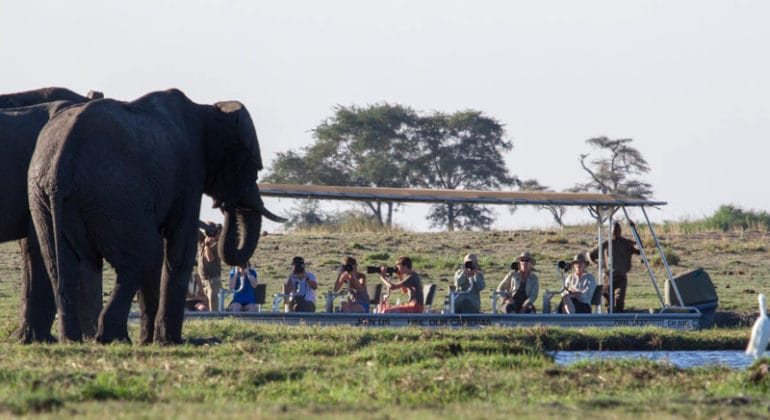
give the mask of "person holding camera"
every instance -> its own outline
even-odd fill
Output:
[[[203,233],[199,231],[198,240],[198,245],[197,268],[208,303],[209,310],[214,311],[218,311],[218,297],[221,287],[222,282],[221,278],[222,272],[221,261],[217,251],[217,244],[221,236],[222,226],[209,221],[205,223],[210,228]]]
[[[591,313],[591,301],[596,287],[596,282],[594,276],[585,270],[589,263],[585,253],[575,255],[571,263],[573,272],[569,276],[564,279],[564,289],[561,294],[562,300],[558,310],[559,313],[573,314],[576,313]]]
[[[539,293],[539,281],[537,277],[533,272],[532,268],[536,265],[536,261],[532,256],[530,252],[526,251],[518,257],[518,263],[513,263],[509,272],[504,278],[497,288],[497,292],[506,292],[510,294],[504,299],[503,304],[506,313],[537,313],[534,305]]]
[[[423,287],[418,274],[412,271],[412,262],[410,257],[402,256],[397,259],[395,269],[388,267],[380,267],[380,280],[390,289],[400,289],[409,296],[409,301],[405,304],[397,305],[392,307],[384,303],[380,305],[379,313],[422,313],[424,309]],[[390,278],[393,272],[396,274],[400,281],[394,283]]]
[[[357,271],[357,264],[356,259],[348,256],[343,259],[338,271],[338,275],[334,287],[334,292],[336,293],[343,289],[347,289],[347,301],[341,303],[341,312],[366,313],[370,312],[370,299],[366,287],[366,276]]]
[[[485,283],[483,274],[480,270],[476,254],[467,254],[463,259],[463,266],[455,272],[454,281],[455,290],[459,291],[456,296],[454,302],[454,313],[480,313],[481,305],[480,293],[485,287]]]
[[[227,311],[236,312],[245,311],[252,312],[256,312],[258,308],[254,291],[258,283],[257,272],[247,263],[245,267],[238,266],[231,269],[230,273],[229,288],[234,291],[232,301]]]
[[[284,285],[284,294],[289,295],[288,305],[291,312],[315,312],[316,308],[316,302],[315,291],[318,286],[316,276],[311,272],[306,271],[304,258],[297,256],[292,259],[292,271],[288,277]]]

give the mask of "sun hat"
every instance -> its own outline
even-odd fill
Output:
[[[579,262],[583,262],[586,266],[590,265],[590,263],[588,259],[583,252],[578,254],[576,254],[572,260],[572,263]]]
[[[518,258],[519,261],[524,260],[529,260],[531,266],[535,266],[536,264],[536,259],[533,257],[529,251],[524,251],[526,252],[521,253],[519,257]]]

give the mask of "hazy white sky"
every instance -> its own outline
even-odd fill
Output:
[[[488,1],[415,0],[253,1],[134,0],[130,1],[0,1],[0,93],[63,85],[82,94],[93,88],[117,99],[130,100],[151,91],[176,87],[201,104],[236,98],[248,106],[259,134],[265,164],[269,166],[277,153],[311,144],[311,130],[331,114],[334,105],[365,105],[384,101],[406,105],[422,111],[476,109],[502,122],[515,146],[507,159],[511,173],[562,190],[585,178],[577,159],[589,137],[631,138],[649,162],[655,199],[668,201],[662,212],[650,212],[656,221],[709,216],[719,205],[732,203],[748,209],[770,210],[765,162],[770,162],[770,53],[770,1],[613,1]],[[500,207],[498,227],[549,224],[548,216],[520,212],[511,217]],[[395,216],[397,223],[421,230],[424,206],[409,206]],[[276,212],[294,204],[289,200],[266,200]]]

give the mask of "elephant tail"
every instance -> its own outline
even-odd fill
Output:
[[[78,316],[78,299],[79,269],[77,256],[72,246],[65,237],[63,218],[64,213],[63,204],[63,192],[54,190],[50,198],[50,218],[51,224],[46,244],[48,256],[47,261],[48,269],[54,288],[54,293],[59,313],[59,331],[63,340],[68,341],[82,341],[82,332]]]

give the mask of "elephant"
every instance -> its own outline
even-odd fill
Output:
[[[176,88],[148,94],[129,103],[107,99],[72,106],[58,113],[41,131],[28,174],[29,201],[33,220],[56,297],[60,338],[69,341],[81,341],[81,329],[75,314],[78,306],[77,261],[95,262],[105,258],[116,271],[115,288],[100,316],[96,338],[97,342],[129,341],[127,322],[131,304],[136,293],[141,309],[139,343],[182,344],[185,296],[196,254],[198,222],[202,193],[209,195],[225,215],[222,238],[219,242],[220,256],[227,265],[245,265],[257,247],[263,216],[278,222],[286,221],[265,208],[256,182],[258,173],[263,167],[256,133],[250,114],[238,101],[219,102],[212,105],[195,104]]]
[[[0,175],[4,181],[0,186],[0,196],[4,197],[0,205],[0,242],[19,240],[22,260],[22,292],[19,327],[14,334],[21,342],[28,343],[36,341],[49,342],[55,341],[50,332],[54,319],[56,308],[50,280],[45,270],[30,215],[27,198],[27,171],[40,130],[55,113],[68,106],[104,96],[93,92],[86,98],[65,88],[45,88],[31,91],[0,95],[0,144],[4,150],[0,157]],[[91,337],[95,335],[102,304],[101,269],[97,272],[81,271],[82,281],[90,286],[80,288],[87,294],[86,303],[79,308],[80,321],[85,335]]]

